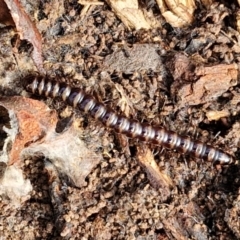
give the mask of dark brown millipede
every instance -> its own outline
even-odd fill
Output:
[[[116,132],[124,134],[131,138],[135,138],[171,149],[175,149],[179,152],[189,154],[195,157],[222,164],[229,164],[233,162],[232,157],[220,150],[199,141],[195,141],[186,136],[179,136],[176,132],[169,131],[162,127],[154,127],[148,124],[139,122],[128,118],[117,113],[100,102],[96,100],[93,96],[87,94],[82,90],[78,88],[73,88],[66,84],[57,82],[41,76],[29,76],[28,79],[31,83],[27,86],[27,90],[34,94],[43,95],[47,97],[60,98],[68,104],[79,109],[91,114],[96,119],[100,120],[105,125],[115,130]]]

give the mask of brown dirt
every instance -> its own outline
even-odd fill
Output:
[[[161,23],[160,27],[147,30],[128,30],[106,3],[93,5],[87,13],[81,15],[83,7],[74,0],[64,1],[38,1],[22,4],[41,33],[43,40],[43,64],[47,75],[75,86],[81,87],[117,111],[137,120],[163,126],[182,135],[186,135],[217,147],[233,155],[236,161],[239,155],[239,110],[240,94],[238,74],[239,45],[240,41],[235,22],[238,6],[236,2],[231,5],[223,1],[208,9],[199,4],[192,23],[187,27],[173,28],[163,20],[155,3],[147,5],[142,1],[142,7],[149,11]],[[101,161],[86,178],[86,183],[80,188],[73,185],[65,175],[57,170],[53,160],[43,156],[24,159],[19,166],[23,171],[25,179],[30,179],[33,188],[28,199],[23,201],[17,207],[11,205],[11,200],[1,194],[0,233],[1,239],[172,239],[240,239],[239,200],[239,165],[221,166],[166,149],[125,137],[105,128],[88,115],[68,107],[65,103],[54,100],[30,96],[46,103],[51,109],[55,109],[59,115],[58,132],[67,131],[70,125],[75,125],[81,140]],[[14,28],[3,26],[0,30],[0,95],[9,96],[24,94],[24,77],[37,71],[31,56],[32,45],[25,41],[20,41]],[[6,111],[0,108],[0,128],[9,121]],[[4,131],[0,130],[0,147],[7,137]],[[7,165],[2,164],[1,179]]]

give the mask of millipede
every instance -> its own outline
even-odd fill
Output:
[[[27,91],[35,94],[53,98],[60,98],[69,105],[82,111],[88,113],[96,119],[102,122],[106,126],[115,130],[116,132],[124,134],[131,138],[136,138],[140,140],[162,146],[171,149],[175,149],[181,153],[189,154],[194,157],[203,159],[214,163],[229,164],[233,162],[232,156],[220,150],[209,145],[196,140],[192,140],[189,136],[181,136],[174,132],[161,127],[156,127],[146,123],[141,123],[137,121],[116,113],[115,111],[98,101],[92,96],[83,91],[81,88],[74,88],[64,83],[54,81],[46,77],[38,76],[29,76],[28,79],[29,83],[26,87]]]

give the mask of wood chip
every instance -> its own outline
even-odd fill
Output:
[[[195,70],[195,74],[200,77],[197,83],[184,85],[178,92],[179,101],[179,105],[183,107],[184,106],[196,105],[201,104],[215,100],[225,92],[231,87],[237,85],[238,70],[238,66],[235,64],[226,65],[228,64],[218,64],[220,65],[209,67],[200,67]]]
[[[154,159],[154,157],[150,149],[145,149],[147,150],[143,151],[139,149],[138,155],[138,159],[141,164],[144,168],[148,176],[148,178],[152,185],[161,192],[161,194],[163,201],[166,201],[170,196],[173,185],[171,178],[161,171],[160,170],[157,164]]]
[[[127,28],[131,29],[135,29],[137,30],[142,28],[145,29],[150,29],[150,24],[145,17],[143,12],[139,6],[138,1],[136,0],[124,0],[126,1],[118,0],[107,0],[108,3],[111,7],[115,13],[121,20]]]
[[[210,110],[212,111],[206,111],[206,115],[209,121],[215,121],[213,120],[217,121],[222,118],[227,117],[231,116],[230,115],[230,112],[229,111],[224,109],[225,110],[220,111],[216,111]]]
[[[190,1],[182,0],[177,0],[179,1],[173,0],[157,0],[157,4],[158,4],[162,14],[168,23],[172,25],[174,27],[182,27],[191,24],[191,23],[193,19],[193,14],[196,7],[194,0],[188,0]]]

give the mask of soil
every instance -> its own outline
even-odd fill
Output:
[[[18,117],[19,110],[10,104],[14,96],[26,96],[42,102],[57,113],[57,123],[46,117],[44,109],[42,114],[35,115],[35,120],[44,125],[41,136],[34,143],[41,141],[41,154],[28,155],[8,162],[1,161],[0,181],[4,180],[4,171],[12,165],[20,169],[32,190],[18,201],[7,192],[0,188],[1,197],[0,232],[1,239],[187,239],[240,239],[239,170],[238,160],[239,154],[239,116],[240,88],[238,75],[239,69],[240,38],[236,23],[239,8],[237,1],[230,3],[223,1],[205,7],[199,2],[195,12],[193,22],[187,26],[175,28],[165,21],[154,1],[141,1],[141,7],[151,14],[159,23],[159,27],[137,30],[128,28],[106,2],[96,2],[84,13],[84,6],[74,0],[22,2],[23,7],[39,31],[42,37],[43,68],[47,77],[81,88],[119,113],[142,122],[148,122],[208,144],[234,156],[234,162],[229,165],[215,164],[169,149],[128,138],[105,127],[86,113],[81,112],[68,106],[63,101],[32,95],[26,92],[26,76],[30,74],[38,75],[41,68],[31,55],[34,50],[34,44],[20,39],[15,27],[2,25],[0,32],[0,96],[7,97],[8,105],[0,101],[0,146],[3,147],[8,135],[2,126],[9,127],[15,113]],[[73,140],[77,142],[74,130],[82,144],[79,149],[82,159],[98,159],[86,177],[78,183],[76,175],[72,178],[73,170],[66,160],[60,169],[61,150]],[[55,155],[50,154],[57,137],[60,137],[59,146],[54,148]],[[20,126],[27,118],[19,118],[15,127]],[[26,140],[22,146],[27,148],[32,142]],[[42,149],[43,144],[48,144],[49,153]],[[19,191],[23,191],[26,185],[19,185]],[[75,152],[71,152],[71,158],[75,157]],[[27,133],[17,140],[26,138]]]

